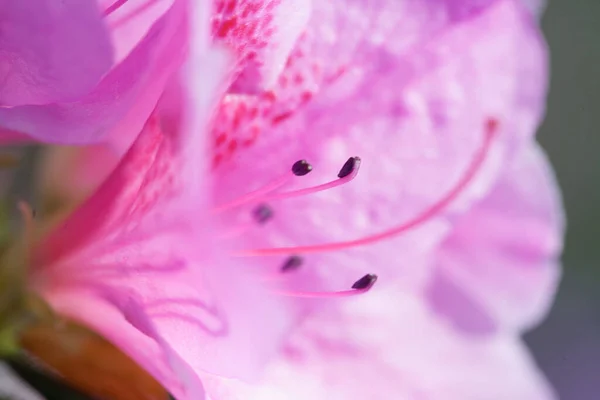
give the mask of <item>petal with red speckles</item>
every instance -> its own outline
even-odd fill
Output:
[[[218,43],[223,43],[232,48],[236,56],[237,62],[236,70],[240,74],[234,84],[232,90],[236,92],[256,93],[274,85],[285,66],[289,54],[294,47],[298,38],[303,32],[309,17],[312,0],[245,0],[241,1],[231,0],[215,0],[215,11],[212,21],[212,35]]]
[[[359,1],[322,2],[315,4],[305,37],[294,51],[277,87],[259,95],[228,94],[219,109],[213,133],[215,171],[218,181],[215,201],[223,203],[266,184],[287,171],[296,160],[306,159],[314,166],[312,174],[293,180],[289,187],[308,187],[333,179],[349,156],[362,157],[361,171],[351,183],[325,192],[272,203],[275,215],[270,226],[248,240],[247,246],[259,248],[319,244],[369,235],[411,219],[445,195],[461,177],[482,145],[488,119],[498,121],[498,135],[486,156],[487,160],[463,193],[440,217],[463,213],[476,200],[485,195],[498,176],[500,165],[534,133],[543,109],[545,90],[545,50],[526,10],[515,1],[495,1],[470,13],[439,2],[380,2],[370,7]],[[332,288],[339,287],[351,276],[378,271],[399,278],[409,286],[422,284],[430,271],[412,267],[431,254],[450,226],[444,218],[436,218],[402,236],[364,248],[309,255],[305,261],[309,271],[326,276]],[[300,101],[305,92],[311,94],[307,102]]]

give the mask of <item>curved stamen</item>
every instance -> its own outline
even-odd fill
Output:
[[[377,280],[377,275],[373,274],[367,274],[358,280],[352,285],[352,289],[348,290],[333,292],[319,292],[297,291],[276,291],[277,294],[290,297],[311,298],[337,298],[353,296],[363,294],[369,291],[373,286]]]
[[[351,157],[346,162],[338,174],[338,179],[319,185],[313,187],[296,190],[288,192],[278,193],[273,193],[265,196],[263,199],[269,201],[279,200],[311,194],[326,190],[348,183],[356,177],[362,160],[358,157]]]
[[[391,238],[406,232],[413,228],[426,222],[436,216],[454,200],[468,185],[479,170],[485,160],[494,137],[497,131],[497,124],[496,120],[490,120],[486,122],[486,128],[483,144],[480,149],[475,155],[471,163],[464,174],[449,192],[439,200],[412,219],[400,225],[385,231],[369,236],[358,239],[325,244],[291,247],[274,248],[254,249],[242,251],[236,254],[238,256],[263,256],[293,254],[302,254],[335,251],[374,243],[383,240]]]
[[[270,183],[254,191],[248,193],[230,202],[216,207],[212,211],[216,213],[221,212],[262,199],[266,194],[284,185],[294,176],[287,173],[286,174],[276,179]]]
[[[253,221],[244,223],[226,232],[219,237],[222,238],[230,238],[239,236],[245,233],[257,225],[255,224],[264,225],[273,218],[274,213],[271,207],[266,204],[260,204],[252,211],[252,215]]]
[[[248,193],[228,203],[216,207],[212,211],[216,213],[225,211],[243,205],[254,202],[255,201],[264,199],[266,195],[281,187],[291,180],[294,176],[304,176],[312,170],[312,166],[304,160],[300,160],[293,164],[291,172],[288,172],[264,186],[258,189]]]
[[[126,23],[135,18],[144,12],[159,1],[157,0],[148,0],[128,14],[110,24],[114,28],[115,28]],[[117,1],[123,1],[119,0]]]
[[[112,4],[106,8],[102,14],[103,17],[106,17],[116,11],[125,4],[129,0],[117,0]]]

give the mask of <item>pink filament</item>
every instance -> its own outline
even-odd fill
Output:
[[[422,224],[436,216],[456,198],[468,185],[472,180],[482,165],[485,160],[493,139],[497,131],[497,120],[490,119],[486,123],[486,128],[483,145],[474,157],[471,163],[462,177],[450,191],[438,201],[412,219],[400,225],[385,231],[369,236],[353,240],[322,244],[292,247],[270,248],[255,249],[245,250],[237,253],[236,256],[263,256],[316,253],[347,249],[348,248],[370,244],[383,240],[391,238],[404,233],[417,226]]]
[[[128,22],[138,16],[144,12],[153,5],[159,1],[157,0],[148,0],[148,1],[132,11],[132,12],[115,21],[110,25],[115,28]],[[119,7],[124,4],[128,0],[122,1],[124,0],[116,0],[123,3]]]
[[[299,291],[274,291],[275,294],[289,297],[308,298],[342,298],[352,296],[360,295],[365,293],[369,291],[371,287],[363,289],[353,289],[341,291],[329,292],[321,292]]]
[[[116,11],[126,3],[127,3],[128,0],[117,0],[107,8],[105,9],[103,13],[103,17],[106,17]]]
[[[359,160],[350,174],[342,178],[337,179],[320,185],[308,188],[296,190],[288,192],[278,193],[274,193],[267,195],[260,200],[262,201],[269,201],[278,200],[316,193],[322,191],[336,187],[344,184],[349,182],[357,176],[359,168],[360,162]]]
[[[255,222],[248,222],[243,224],[242,224],[226,232],[219,236],[220,239],[228,239],[237,237],[242,235],[257,225],[257,223]]]
[[[211,211],[215,213],[226,211],[236,207],[254,202],[260,200],[262,201],[267,194],[279,188],[288,182],[291,178],[295,176],[290,171],[284,175],[276,179],[270,183],[256,190],[246,194],[228,203],[216,207]]]

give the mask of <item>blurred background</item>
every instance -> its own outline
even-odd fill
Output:
[[[600,400],[600,135],[594,133],[600,126],[600,80],[597,75],[600,71],[600,0],[573,1],[561,0],[550,0],[542,25],[551,49],[552,78],[546,119],[539,133],[539,140],[547,151],[556,171],[562,189],[567,210],[568,228],[564,258],[564,276],[555,305],[546,321],[538,328],[526,335],[526,339],[542,369],[553,383],[563,400]]]

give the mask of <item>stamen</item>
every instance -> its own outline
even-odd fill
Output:
[[[117,0],[107,8],[105,9],[103,13],[103,17],[106,17],[116,11],[125,4],[129,0]]]
[[[377,280],[377,276],[373,274],[367,274],[361,278],[352,285],[352,289],[348,290],[333,292],[319,292],[297,291],[276,291],[276,293],[284,296],[306,298],[338,298],[359,295],[368,292],[373,286]]]
[[[312,166],[305,160],[300,160],[296,162],[295,162],[292,167],[292,173],[297,176],[302,176],[306,175],[310,172],[312,171]]]
[[[445,194],[442,198],[412,219],[400,225],[385,231],[369,236],[357,239],[332,243],[292,247],[272,248],[254,249],[242,251],[236,254],[238,256],[264,256],[294,254],[302,254],[324,252],[347,249],[348,248],[370,244],[383,240],[389,239],[406,232],[426,222],[436,216],[454,200],[467,187],[481,167],[485,160],[493,140],[497,131],[497,121],[489,119],[486,123],[486,129],[482,146],[476,154],[464,174],[449,192]]]
[[[359,157],[350,157],[345,163],[340,170],[337,177],[342,179],[346,177],[352,173],[358,170],[361,161]]]
[[[256,190],[246,194],[240,197],[235,200],[225,204],[219,206],[213,209],[214,213],[221,212],[256,201],[264,197],[268,193],[273,191],[282,186],[290,180],[292,176],[288,172],[286,174],[276,179],[270,183]]]
[[[281,187],[291,180],[295,176],[302,176],[307,174],[312,170],[312,166],[304,160],[301,160],[294,163],[291,170],[291,174],[288,172],[264,186],[254,191],[248,193],[228,203],[219,206],[213,209],[214,213],[222,212],[243,205],[262,199],[269,193],[270,193]]]
[[[278,193],[273,193],[265,196],[263,200],[270,201],[279,200],[311,194],[326,190],[348,183],[356,177],[362,160],[358,157],[350,157],[345,163],[338,173],[338,179],[313,187],[296,190],[288,192]]]
[[[126,23],[135,18],[144,12],[158,2],[158,0],[147,0],[147,1],[128,14],[121,18],[113,22],[111,25],[113,29],[118,27]],[[119,0],[117,1],[123,1]]]
[[[251,222],[244,223],[238,226],[231,230],[226,232],[219,237],[221,238],[230,238],[239,236],[245,233],[254,227],[257,223],[262,225],[271,220],[274,214],[273,209],[266,204],[261,204],[255,208],[252,213],[253,221]]]
[[[357,281],[352,285],[352,289],[363,290],[368,290],[374,285],[377,280],[377,275],[373,274],[367,274]]]
[[[266,204],[261,204],[255,208],[253,212],[253,216],[256,222],[260,224],[263,224],[269,221],[273,216],[273,211],[271,207],[270,207]]]
[[[293,255],[289,257],[288,258],[280,268],[280,272],[285,273],[291,272],[296,270],[299,269],[303,262],[302,258],[296,255]]]

